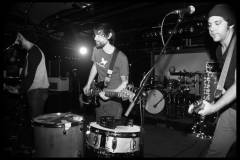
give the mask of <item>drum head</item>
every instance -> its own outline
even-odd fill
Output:
[[[155,89],[151,90],[150,90],[147,92],[148,94],[146,103],[145,108],[148,112],[152,114],[156,114],[160,113],[163,109],[165,105],[165,100],[163,95],[159,90]]]
[[[33,123],[34,126],[39,126],[53,128],[57,128],[62,127],[67,123],[72,125],[70,126],[76,126],[83,122],[83,117],[79,115],[70,113],[50,113],[52,114],[47,114],[38,116],[34,118]]]
[[[135,125],[131,126],[124,126],[120,125],[115,127],[117,128],[113,129],[112,129],[101,126],[95,122],[91,122],[90,125],[92,127],[98,129],[112,132],[125,133],[131,133],[140,132],[140,126]]]

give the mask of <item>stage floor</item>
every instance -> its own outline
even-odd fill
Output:
[[[200,157],[204,156],[204,154],[209,146],[210,140],[198,138],[191,132],[192,122],[189,118],[182,118],[178,119],[172,118],[167,118],[163,116],[158,116],[156,119],[156,115],[153,116],[145,114],[144,123],[142,126],[143,136],[143,157]],[[6,116],[4,121],[6,126],[5,131],[4,138],[5,142],[3,147],[5,155],[9,157],[31,157],[34,155],[31,146],[30,137],[30,128],[19,123],[11,117]],[[85,114],[81,113],[75,113],[85,117],[86,124],[90,122],[94,121],[94,114],[92,113]],[[135,119],[135,123],[140,126],[139,119]],[[131,115],[136,116],[137,115]]]

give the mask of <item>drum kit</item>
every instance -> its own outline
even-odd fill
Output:
[[[102,117],[106,123],[100,122],[89,122],[87,125],[83,116],[75,114],[70,112],[66,113],[52,113],[39,116],[33,119],[32,124],[34,131],[35,157],[95,157],[99,158],[130,157],[140,157],[140,126],[134,125],[132,121],[126,125],[114,123],[113,118],[106,117]]]
[[[35,118],[32,123],[34,130],[34,137],[35,151],[34,156],[37,157],[83,157],[84,155],[83,145],[84,143],[83,139],[84,135],[83,126],[83,121],[84,121],[83,117],[75,114],[69,113],[49,113],[51,114],[42,115]]]
[[[151,84],[147,84],[145,88],[146,92],[146,98],[145,107],[146,111],[147,111],[152,114],[157,114],[163,111],[165,111],[166,116],[178,118],[179,116],[177,115],[182,115],[181,117],[187,115],[187,109],[190,104],[196,101],[199,97],[199,95],[195,93],[195,89],[197,84],[199,86],[201,82],[200,80],[195,78],[197,75],[201,75],[201,73],[197,72],[174,72],[170,74],[178,76],[178,79],[166,79],[161,83],[157,81],[155,81]]]
[[[84,117],[70,112],[64,113],[49,113],[38,116],[31,120],[27,119],[26,120],[28,107],[24,104],[19,102],[15,109],[18,109],[12,117],[19,117],[17,120],[23,119],[20,125],[30,122],[29,127],[32,127],[34,139],[33,140],[34,147],[31,152],[33,157],[140,157],[140,126],[134,125],[132,119],[128,123],[118,122],[110,117],[102,117],[100,122],[91,122],[87,125]],[[11,95],[17,96],[17,97],[21,95],[15,91],[21,79],[17,77],[9,77],[4,86],[4,90]]]

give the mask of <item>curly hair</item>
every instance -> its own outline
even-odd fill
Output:
[[[113,44],[114,44],[116,37],[115,32],[112,28],[112,26],[108,23],[101,23],[97,24],[96,26],[94,26],[93,30],[96,31],[102,30],[104,34],[108,36],[111,32],[112,35],[111,38],[109,40],[110,43]]]

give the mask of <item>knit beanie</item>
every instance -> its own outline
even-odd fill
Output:
[[[229,6],[225,4],[217,4],[219,5],[215,5],[210,11],[208,15],[208,19],[209,18],[212,16],[219,16],[226,20],[227,21],[229,26],[230,26],[236,23],[235,15],[234,14]]]

